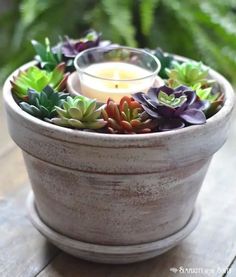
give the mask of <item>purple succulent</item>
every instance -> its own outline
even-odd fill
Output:
[[[162,86],[158,88],[150,88],[147,94],[140,92],[136,93],[132,95],[135,100],[140,103],[147,114],[153,118],[157,118],[159,122],[159,126],[158,127],[159,131],[166,131],[175,129],[179,129],[189,125],[193,125],[202,124],[206,122],[206,117],[203,111],[208,108],[210,102],[206,101],[201,101],[194,90],[185,86],[180,86],[174,89],[167,86]]]
[[[100,43],[101,34],[93,30],[90,30],[86,35],[86,36],[77,40],[70,39],[68,36],[66,36],[64,41],[53,48],[54,52],[62,51],[61,52],[65,58],[73,58],[79,53],[87,49],[98,46]]]

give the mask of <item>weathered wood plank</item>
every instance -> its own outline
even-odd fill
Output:
[[[16,147],[13,148],[13,149],[0,158],[0,197],[9,197],[10,195],[14,195],[15,191],[19,188],[23,186],[22,185],[24,182],[25,184],[28,179],[21,151]]]
[[[47,242],[31,224],[27,216],[27,211],[25,205],[27,194],[29,190],[28,179],[24,164],[22,155],[19,149],[16,146],[0,158],[0,250],[0,276],[6,277],[19,276],[21,277],[34,276],[42,270],[59,251],[59,250]]]
[[[236,204],[235,200],[236,190],[235,182],[236,176],[235,170],[236,160],[235,152],[236,148],[236,122],[234,122],[230,134],[230,138],[226,144],[215,156],[206,179],[198,201],[201,205],[202,211],[202,218],[198,227],[182,244],[165,254],[152,260],[136,264],[115,266],[107,265],[101,265],[85,262],[63,253],[59,255],[40,273],[39,277],[58,276],[81,276],[85,277],[100,276],[118,277],[119,276],[131,277],[182,276],[187,276],[180,272],[175,273],[170,272],[170,268],[175,268],[178,270],[188,270],[194,272],[200,272],[199,276],[206,276],[211,272],[213,277],[222,276],[235,256],[236,252],[236,225],[235,216]]]
[[[21,188],[16,190],[14,196],[0,200],[0,231],[1,235],[0,246],[0,276],[8,277],[16,276],[23,277],[34,276],[43,269],[58,252],[58,250],[50,244],[46,242],[44,238],[35,230],[27,217],[27,212],[25,206],[25,201],[29,189],[29,185],[25,185]]]

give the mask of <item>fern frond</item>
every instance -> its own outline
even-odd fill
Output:
[[[132,15],[131,11],[132,1],[126,0],[115,1],[107,0],[102,0],[101,2],[104,8],[104,9],[109,16],[109,21],[115,32],[118,32],[120,36],[124,39],[125,43],[131,46],[137,46],[137,44],[135,40],[135,28],[132,23]]]
[[[152,26],[154,22],[155,11],[157,7],[160,2],[160,0],[146,0],[144,1],[140,1],[140,5],[139,7],[140,11],[141,23],[141,30],[144,35],[148,35]]]

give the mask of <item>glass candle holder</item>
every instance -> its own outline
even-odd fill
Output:
[[[108,47],[92,48],[84,51],[77,55],[74,62],[75,67],[79,75],[81,94],[89,98],[93,98],[101,102],[105,103],[109,97],[117,102],[124,96],[137,92],[146,92],[154,83],[156,81],[157,75],[161,67],[159,60],[155,56],[144,50],[127,47],[113,46]]]

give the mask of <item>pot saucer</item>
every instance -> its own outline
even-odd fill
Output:
[[[102,263],[121,264],[137,262],[149,259],[159,255],[169,250],[178,244],[192,232],[198,224],[200,217],[200,211],[199,206],[195,208],[187,224],[182,229],[166,238],[156,241],[137,245],[117,246],[99,245],[76,240],[65,236],[48,227],[40,218],[35,205],[34,196],[32,192],[30,192],[27,202],[28,210],[31,221],[35,228],[53,244],[62,250],[72,255],[85,260]]]

